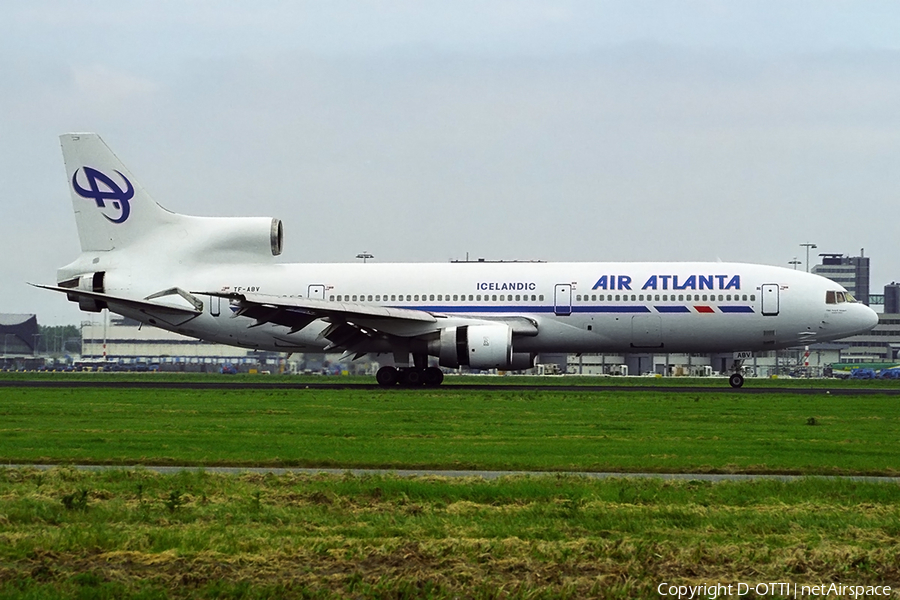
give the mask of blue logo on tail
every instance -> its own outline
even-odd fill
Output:
[[[84,172],[89,188],[85,189],[77,182],[79,170],[75,172],[72,179],[73,188],[78,195],[84,198],[94,199],[98,208],[102,209],[102,214],[112,223],[124,223],[130,215],[130,201],[134,195],[134,189],[130,181],[119,171],[115,171],[126,184],[127,189],[123,191],[120,186],[108,176],[98,170],[85,166],[80,170]],[[111,205],[106,205],[109,200]]]

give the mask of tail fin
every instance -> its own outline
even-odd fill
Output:
[[[121,248],[146,235],[157,227],[177,220],[178,216],[159,206],[147,193],[134,177],[96,133],[71,133],[60,136],[61,144],[76,220],[82,252],[112,250]]]

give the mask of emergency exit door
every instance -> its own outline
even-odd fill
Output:
[[[765,316],[775,316],[779,314],[780,307],[779,288],[779,284],[763,284],[761,287],[761,313]]]
[[[572,284],[558,284],[555,286],[554,297],[554,311],[556,315],[563,316],[570,315],[572,311]]]

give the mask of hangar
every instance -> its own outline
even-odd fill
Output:
[[[37,317],[33,314],[6,314],[0,313],[0,334],[2,334],[2,368],[7,369],[25,368],[25,363],[34,359],[39,335]]]

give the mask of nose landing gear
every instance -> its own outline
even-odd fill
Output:
[[[742,387],[744,383],[744,378],[742,374],[742,368],[743,360],[739,359],[735,359],[732,366],[732,373],[729,378],[729,383],[731,387],[736,389]]]
[[[742,374],[738,373],[732,373],[729,378],[729,383],[732,388],[741,388],[744,383],[744,378]]]

